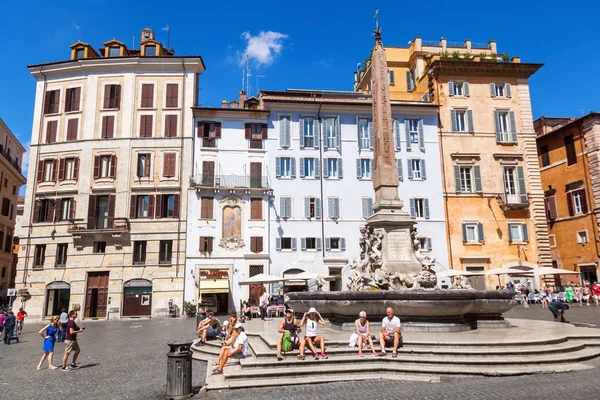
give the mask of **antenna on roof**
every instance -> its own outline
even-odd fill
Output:
[[[168,33],[167,49],[170,49],[170,28],[168,24],[167,25],[167,26],[161,29],[164,31],[167,31]]]
[[[135,47],[135,33],[136,32],[132,31],[132,49],[136,48]]]
[[[259,78],[266,78],[266,76],[258,75],[256,75],[256,84],[257,96],[259,92]]]

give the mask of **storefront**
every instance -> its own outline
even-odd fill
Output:
[[[226,314],[230,312],[230,300],[231,296],[230,289],[229,270],[225,269],[200,269],[198,276],[198,296],[197,301],[198,307],[198,311],[203,312],[212,312],[220,314]]]
[[[70,292],[71,289],[70,284],[60,281],[56,281],[47,285],[46,290],[46,304],[44,316],[48,317],[62,314],[61,313],[63,308],[69,310]]]
[[[126,317],[137,316],[150,316],[152,309],[152,282],[145,279],[133,279],[124,283],[123,291],[124,295],[123,300],[123,311],[122,316]]]
[[[295,276],[306,271],[298,268],[287,269],[283,274],[283,277],[291,280],[289,280],[284,282],[284,293],[297,292],[309,292],[308,284],[308,280],[293,280],[294,276]]]

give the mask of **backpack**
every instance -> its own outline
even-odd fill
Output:
[[[282,350],[284,353],[291,352],[293,349],[293,344],[291,340],[291,334],[289,333],[284,333],[283,335],[282,346]]]

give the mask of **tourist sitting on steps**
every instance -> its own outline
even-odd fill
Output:
[[[297,319],[293,315],[293,310],[287,309],[285,312],[285,318],[281,322],[278,331],[282,336],[278,339],[276,356],[278,361],[283,360],[282,351],[289,352],[296,348],[298,348],[304,340],[298,337],[298,335],[301,331]],[[284,344],[284,338],[286,339]]]
[[[215,367],[219,366],[221,362],[226,351],[229,351],[231,348],[235,343],[238,335],[238,331],[235,327],[237,323],[231,326],[231,328],[232,334],[226,339],[221,343],[221,351],[219,356],[216,361],[212,364],[211,365]]]
[[[385,345],[393,346],[392,357],[397,357],[397,350],[400,345],[401,347],[401,323],[399,318],[395,316],[392,308],[388,307],[386,311],[387,316],[383,318],[382,325],[380,335],[381,355],[386,356]]]
[[[220,333],[221,329],[220,321],[214,317],[214,313],[209,312],[207,318],[200,322],[197,330],[197,334],[202,338],[197,344],[200,346],[204,345],[207,337],[216,338],[219,333]]]
[[[558,322],[558,318],[560,314],[560,322],[566,323],[570,323],[564,317],[564,311],[570,309],[570,305],[562,303],[558,301],[554,301],[549,303],[548,308],[552,313],[554,318],[554,322]]]
[[[231,337],[234,331],[234,326],[237,324],[238,320],[237,315],[236,313],[232,313],[228,321],[224,322],[221,332],[216,336],[220,339],[224,339],[226,342]]]
[[[359,318],[355,322],[355,334],[357,335],[358,353],[359,358],[364,356],[362,352],[363,346],[369,345],[372,352],[373,356],[377,356],[371,335],[370,330],[370,323],[366,318],[367,316],[365,311],[361,311],[359,314]]]
[[[319,343],[321,352],[320,357],[324,359],[328,358],[325,352],[325,347],[324,338],[322,335],[318,335],[318,325],[326,325],[324,320],[314,307],[309,309],[308,313],[304,313],[300,326],[306,325],[305,339],[300,344],[300,353],[297,359],[304,360],[305,358],[304,353],[306,344],[313,353],[315,361],[319,359],[319,355],[314,345]]]
[[[243,325],[238,322],[234,327],[236,331],[237,336],[233,345],[229,348],[225,347],[225,349],[220,356],[221,360],[219,366],[211,372],[214,375],[223,373],[223,369],[229,358],[240,359],[247,357],[248,347],[248,338],[244,331]]]

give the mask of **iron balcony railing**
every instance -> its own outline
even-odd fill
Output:
[[[12,166],[16,168],[19,173],[22,173],[22,169],[18,162],[16,158],[11,156],[8,150],[5,150],[3,145],[0,145],[0,153]]]
[[[72,220],[72,225],[68,229],[69,232],[94,231],[100,231],[104,230],[109,231],[129,231],[129,221],[127,218],[115,217],[106,217],[102,218],[98,217],[89,217],[85,219]]]
[[[219,188],[243,188],[266,189],[268,188],[267,180],[267,176],[249,176],[227,175],[200,175],[191,176],[191,184],[196,187]]]

